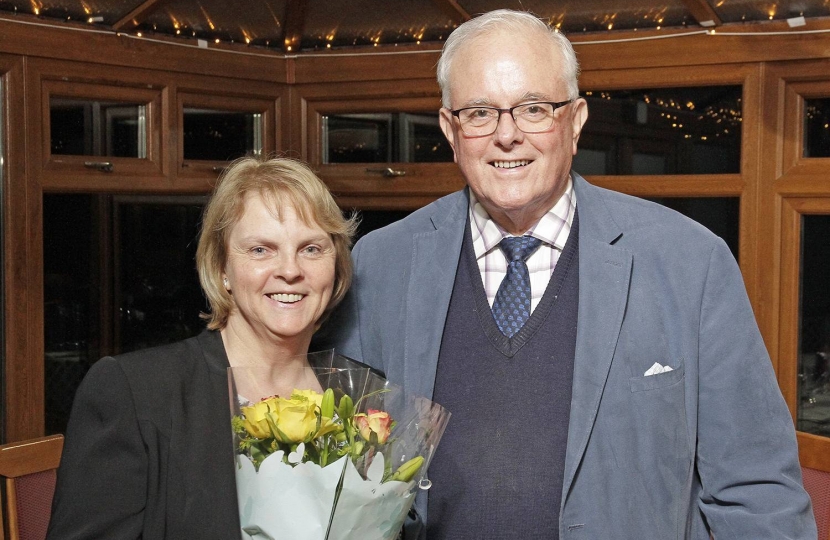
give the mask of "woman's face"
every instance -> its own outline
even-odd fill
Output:
[[[257,192],[246,195],[241,219],[231,228],[228,239],[228,256],[224,275],[227,279],[226,287],[230,292],[235,303],[227,324],[237,332],[252,333],[252,337],[284,344],[295,343],[305,353],[316,325],[329,303],[334,285],[336,253],[331,237],[316,224],[306,225],[291,206],[286,206],[279,215]]]

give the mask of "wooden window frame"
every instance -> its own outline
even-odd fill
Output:
[[[825,59],[802,62],[777,62],[767,64],[762,87],[769,90],[764,98],[763,121],[767,127],[762,136],[762,147],[775,150],[760,155],[760,179],[764,188],[759,206],[765,218],[758,221],[759,238],[763,239],[764,249],[758,252],[759,284],[756,296],[759,308],[758,316],[777,374],[782,393],[794,418],[797,410],[797,387],[800,304],[800,267],[802,215],[830,214],[830,186],[826,179],[830,172],[830,158],[803,158],[803,120],[805,99],[830,96],[830,78],[827,74],[830,63]],[[801,465],[830,472],[830,438],[797,431]]]
[[[826,175],[830,170],[830,158],[824,157],[804,157],[803,153],[805,141],[804,130],[805,100],[815,98],[830,98],[830,80],[826,81],[800,81],[787,84],[784,99],[784,118],[783,161],[784,174],[797,176]]]
[[[5,414],[1,424],[7,436],[18,435],[21,440],[32,432],[31,428],[43,420],[38,408],[18,407],[19,403],[36,403],[43,398],[43,362],[32,363],[31,358],[43,358],[43,319],[36,314],[43,312],[42,287],[42,276],[33,258],[39,251],[37,231],[39,227],[40,190],[27,182],[25,149],[26,145],[26,129],[11,129],[12,126],[25,126],[24,62],[22,57],[0,54],[0,76],[3,80],[3,133],[5,150],[2,195],[4,288],[3,301],[3,387],[0,393]]]
[[[413,210],[465,186],[460,172],[454,163],[416,163],[322,164],[322,117],[331,114],[367,113],[376,112],[427,112],[438,116],[441,106],[440,93],[436,82],[431,79],[409,81],[405,84],[395,81],[356,82],[348,85],[338,84],[321,84],[306,86],[299,89],[301,105],[302,154],[325,182],[342,206],[364,209]],[[399,176],[385,177],[379,171],[388,167],[405,174]]]
[[[168,97],[167,82],[159,73],[123,68],[110,68],[102,75],[100,65],[36,58],[29,61],[26,69],[28,134],[27,139],[27,152],[33,165],[30,175],[37,180],[45,191],[106,191],[117,192],[166,188],[169,171],[166,143],[167,133],[162,129]],[[50,155],[50,99],[51,95],[121,102],[146,104],[146,158],[135,158],[92,156]],[[113,164],[113,172],[105,172],[85,166],[85,162],[109,162]]]
[[[150,89],[137,87],[129,88],[118,86],[73,81],[42,79],[42,154],[44,159],[41,165],[46,187],[67,187],[63,184],[79,174],[98,176],[104,181],[110,173],[85,166],[91,162],[110,162],[121,176],[151,176],[163,177],[163,160],[161,144],[161,120],[162,92],[160,88]],[[131,103],[145,106],[146,124],[146,157],[131,158],[104,156],[78,155],[51,155],[51,100],[53,96],[70,98]],[[58,179],[53,184],[48,181],[52,179]],[[63,176],[68,176],[68,180],[63,180]]]
[[[261,154],[266,155],[273,154],[277,147],[277,111],[280,110],[281,98],[264,99],[247,95],[228,89],[215,89],[195,91],[188,89],[180,89],[177,93],[176,121],[178,126],[177,133],[183,133],[184,123],[184,109],[190,107],[257,114],[262,114],[262,145]],[[207,179],[214,179],[228,165],[228,161],[220,160],[203,160],[185,159],[183,136],[176,139],[177,169],[177,181],[179,185],[195,182],[200,183]]]
[[[797,377],[800,334],[800,323],[801,239],[803,217],[809,215],[830,215],[830,197],[809,198],[797,197],[784,197],[781,201],[781,271],[780,336],[778,352],[779,360],[779,383],[783,394],[794,419],[796,418],[798,405],[798,382]],[[830,471],[830,438],[803,432],[797,432],[802,465],[821,470]]]

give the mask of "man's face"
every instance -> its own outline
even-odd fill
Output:
[[[583,99],[557,110],[553,126],[547,132],[526,134],[519,130],[509,113],[501,115],[496,131],[490,136],[472,137],[464,135],[457,119],[446,108],[440,111],[441,126],[454,151],[455,160],[472,191],[495,221],[513,234],[523,234],[554,205],[564,191],[581,129],[587,117],[587,105]],[[538,35],[515,35],[499,31],[478,37],[464,45],[454,58],[450,74],[450,96],[452,110],[477,105],[505,108],[534,101],[562,102],[568,100],[567,87],[560,79],[561,65],[560,53],[554,51],[548,40]]]

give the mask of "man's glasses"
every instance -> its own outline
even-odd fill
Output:
[[[525,133],[538,133],[546,131],[551,128],[555,119],[555,111],[560,108],[575,101],[572,99],[564,102],[536,102],[523,104],[505,109],[481,106],[463,108],[451,111],[452,115],[458,118],[463,133],[468,136],[475,137],[491,135],[495,132],[502,114],[509,113],[520,130]]]

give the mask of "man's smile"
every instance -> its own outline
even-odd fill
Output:
[[[510,169],[518,167],[525,166],[532,162],[529,160],[525,160],[507,161],[502,160],[490,162],[494,167],[499,168]]]

